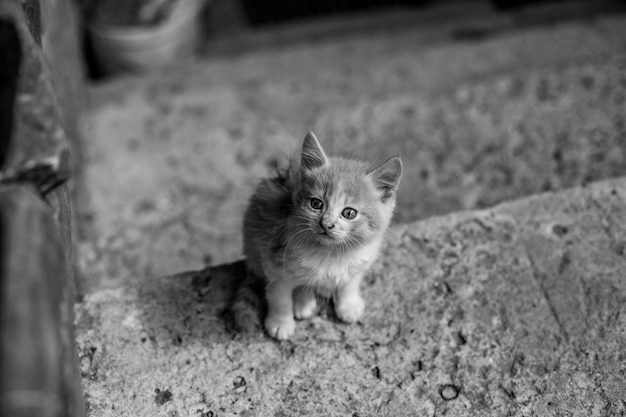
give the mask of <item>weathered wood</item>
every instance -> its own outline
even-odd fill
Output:
[[[37,38],[41,35],[39,2],[35,0],[0,2],[0,44],[10,46],[3,55],[3,79],[0,83],[0,119],[4,120],[0,134],[0,399],[0,416],[83,417],[85,411],[79,379],[73,326],[74,282],[71,258],[71,207],[67,183],[70,173],[70,153],[63,122],[55,98],[52,84]]]
[[[70,151],[69,168],[71,175],[68,184],[73,205],[72,228],[73,242],[77,242],[80,237],[88,235],[87,222],[78,222],[82,211],[87,210],[88,204],[87,198],[88,194],[84,188],[83,175],[83,153],[84,117],[86,106],[85,69],[82,57],[82,33],[77,4],[72,0],[47,0],[41,2],[41,49],[46,61],[55,98],[55,103]],[[77,293],[81,295],[86,284],[79,272],[75,269]],[[73,249],[77,248],[75,243]]]
[[[41,48],[48,64],[51,82],[56,100],[56,106],[71,149],[72,172],[75,178],[79,177],[83,159],[82,140],[83,129],[81,125],[85,109],[86,100],[84,63],[81,54],[81,37],[78,12],[75,3],[70,0],[46,0],[41,3],[41,19],[42,25]]]
[[[65,188],[54,192],[50,197],[56,201],[57,213],[40,200],[33,190],[22,186],[0,190],[0,279],[0,329],[1,341],[0,360],[1,368],[0,391],[2,395],[0,416],[81,416],[80,405],[83,398],[75,398],[80,392],[75,364],[76,356],[72,323],[73,290],[69,255],[65,250],[69,229],[58,225],[68,225],[67,192]]]
[[[54,186],[67,180],[70,176],[69,147],[56,102],[49,73],[46,68],[41,50],[32,35],[19,2],[15,1],[0,2],[0,21],[11,22],[18,36],[21,48],[21,62],[16,96],[12,115],[14,119],[11,136],[20,140],[11,140],[6,147],[6,155],[2,168],[2,175],[0,182],[35,182],[35,186],[44,193]],[[25,174],[30,170],[30,175]]]

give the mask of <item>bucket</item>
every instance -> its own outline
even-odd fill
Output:
[[[106,74],[124,71],[147,71],[158,68],[178,58],[192,55],[197,45],[200,35],[200,13],[204,4],[205,0],[179,0],[174,2],[170,11],[163,19],[153,25],[118,26],[106,23],[96,18],[88,25],[94,56],[100,69]]]

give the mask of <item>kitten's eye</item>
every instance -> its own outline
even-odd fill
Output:
[[[310,200],[310,204],[312,208],[316,210],[320,210],[323,206],[323,202],[319,199],[315,198],[313,198]]]
[[[355,218],[358,212],[354,209],[350,207],[346,207],[342,212],[342,216],[350,220]]]

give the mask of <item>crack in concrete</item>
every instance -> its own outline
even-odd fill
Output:
[[[576,273],[576,268],[570,268],[572,261],[572,257],[570,249],[569,250],[567,245],[561,257],[558,269],[558,274],[561,276],[565,274],[568,270],[575,274],[575,279],[578,284],[580,293],[579,299],[584,312],[584,324],[583,335],[589,328],[589,313],[590,315],[588,297],[586,289],[587,288],[583,277],[580,273]]]
[[[591,313],[589,306],[589,297],[586,284],[582,275],[579,273],[575,275],[577,275],[577,280],[580,288],[581,294],[581,302],[583,309],[584,314],[585,332],[587,332],[590,327],[589,322],[589,318]]]
[[[550,295],[543,284],[547,279],[546,274],[538,268],[528,249],[527,243],[525,241],[523,244],[526,257],[532,269],[532,277],[539,286],[542,296],[546,302],[549,310],[555,321],[561,335],[569,345],[570,340],[570,336],[562,322],[559,314]]]

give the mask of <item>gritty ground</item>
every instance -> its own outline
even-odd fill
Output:
[[[624,269],[626,181],[616,180],[584,186],[588,182],[626,174],[626,18],[620,15],[503,31],[471,40],[443,36],[441,28],[427,25],[230,56],[206,58],[142,78],[126,77],[92,88],[85,176],[91,207],[81,215],[84,233],[77,259],[87,281],[85,300],[78,305],[78,339],[90,416],[302,415],[607,416],[626,414],[624,353]],[[300,325],[292,342],[276,343],[261,333],[245,336],[228,334],[220,315],[239,264],[205,268],[240,258],[240,217],[255,183],[286,155],[297,150],[306,131],[313,129],[329,153],[379,159],[401,153],[405,168],[395,227],[384,253],[367,281],[365,295],[370,307],[357,326],[339,324],[330,312]],[[480,211],[466,211],[545,191],[542,195]]]
[[[300,324],[292,341],[276,343],[261,332],[247,336],[229,334],[220,318],[232,279],[242,272],[238,263],[176,277],[153,278],[140,286],[102,290],[89,295],[78,311],[83,372],[91,416],[192,416],[196,415],[289,416],[306,415],[335,416],[504,416],[617,416],[626,414],[626,364],[623,347],[626,342],[626,297],[624,248],[626,244],[626,181],[618,180],[560,193],[538,196],[485,211],[459,213],[394,228],[382,257],[366,281],[364,295],[369,303],[364,317],[356,326],[341,324],[327,310],[321,316]]]

